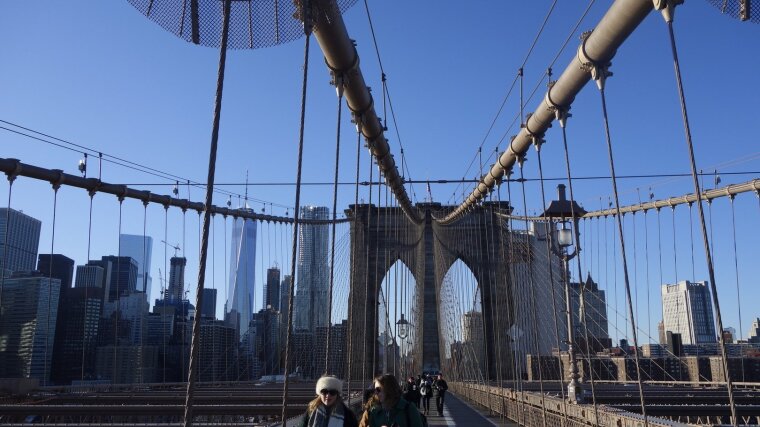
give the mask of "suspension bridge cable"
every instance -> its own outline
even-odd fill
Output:
[[[398,124],[392,102],[389,88],[388,88],[386,80],[386,74],[383,66],[375,32],[367,0],[364,0],[365,9],[376,54],[381,74],[381,79],[383,84],[384,102],[386,95],[393,120],[394,128],[399,144],[402,160],[402,175],[404,172],[404,167],[406,167],[406,173],[409,174],[408,165],[405,159],[404,150],[399,130],[398,129]],[[413,185],[409,185],[414,199],[416,199],[416,196]]]
[[[732,237],[734,257],[734,261],[736,284],[737,302],[740,334],[737,339],[741,339],[743,331],[741,308],[741,299],[740,286],[738,262],[737,242],[736,231],[735,209],[734,202],[735,196],[730,196],[729,195],[732,219]]]
[[[673,247],[674,269],[674,284],[678,284],[678,267],[677,256],[676,241],[677,243],[676,234],[676,229],[675,210],[675,206],[671,206],[671,216],[673,228]]]
[[[11,215],[10,217],[13,185],[15,178],[15,174],[9,173],[7,176],[9,183],[9,188],[8,199],[5,222],[6,226],[6,231],[4,234],[4,239],[3,248],[6,252],[8,247],[9,230],[11,230]],[[3,256],[0,265],[0,305],[1,307],[6,273],[5,273],[7,256]]]
[[[549,267],[549,287],[551,291],[552,301],[552,311],[555,330],[555,334],[556,344],[559,352],[561,351],[559,325],[557,317],[557,310],[555,286],[554,271],[552,264],[552,256],[551,249],[552,241],[551,222],[546,222],[546,254]],[[541,148],[543,142],[541,136],[535,136],[533,142],[536,149],[540,183],[542,210],[546,213],[546,200],[544,183],[542,179],[543,175]],[[564,387],[560,387],[561,395],[563,403],[563,413],[566,424],[568,421],[567,404]],[[567,330],[567,340],[569,352],[574,340],[572,336],[574,331],[570,329],[570,324],[568,321]],[[565,374],[563,365],[560,360],[559,367],[559,374],[560,378],[565,379]],[[566,289],[569,289],[569,277],[566,277],[568,273],[563,273]],[[572,319],[572,315],[568,310],[569,319]],[[569,291],[565,296],[569,299]],[[571,302],[567,301],[568,305]]]
[[[723,369],[725,375],[733,426],[738,426],[738,421],[730,374],[728,367],[728,358],[726,344],[723,335],[723,324],[719,302],[713,262],[713,257],[705,223],[705,217],[701,200],[697,200],[697,205],[700,222],[712,296],[716,314],[716,319],[719,332],[718,334],[722,357]],[[677,87],[690,163],[695,194],[701,194],[696,165],[694,150],[689,123],[683,86],[681,78],[680,65],[678,57],[673,26],[672,13],[669,13],[664,13],[669,36]],[[671,10],[666,8],[666,12]]]
[[[525,240],[526,250],[528,254],[529,285],[530,293],[530,297],[531,315],[533,327],[533,346],[539,361],[539,366],[538,373],[541,397],[542,415],[542,419],[544,427],[547,425],[546,410],[543,377],[541,366],[541,353],[538,346],[538,334],[537,330],[538,322],[536,316],[535,285],[533,264],[534,252],[528,231],[528,223],[526,219],[525,224],[526,229]],[[525,185],[524,180],[521,184],[523,206],[527,217],[528,211],[526,197]],[[517,159],[520,167],[520,176],[523,177],[523,170],[525,158],[523,154]]]
[[[368,359],[368,351],[367,334],[374,333],[374,327],[372,331],[368,331],[370,308],[369,304],[370,296],[369,269],[370,263],[370,239],[372,212],[372,187],[374,176],[374,169],[372,163],[372,157],[370,152],[369,161],[369,180],[371,184],[368,190],[367,218],[364,240],[365,256],[365,277],[363,281],[365,286],[364,305],[363,347],[362,356],[363,371],[362,384],[366,384],[371,380],[374,373],[374,366],[371,366],[369,372],[367,369],[367,364],[373,361]],[[376,307],[371,308],[376,310]]]
[[[692,278],[692,282],[696,282],[695,268],[694,253],[694,241],[693,224],[693,220],[692,203],[688,203],[689,211],[689,224],[690,238],[691,256]]]
[[[104,161],[155,177],[171,181],[169,183],[157,184],[141,184],[144,185],[173,185],[178,180],[187,181],[187,183],[197,188],[204,188],[205,184],[187,179],[177,175],[137,163],[120,157],[107,154],[88,147],[82,146],[48,134],[26,127],[0,119],[0,122],[8,124],[24,130],[30,132],[86,150],[83,154],[87,157],[87,152],[98,155],[99,160]],[[18,135],[77,153],[81,152],[79,149],[68,146],[13,129],[4,126],[0,126],[0,130],[4,130]],[[240,196],[240,194],[226,190],[217,188],[213,191],[218,194]],[[256,201],[262,201],[264,200],[252,199]],[[286,206],[277,204],[281,207],[288,207]]]
[[[360,168],[361,140],[362,133],[361,130],[362,119],[355,113],[354,120],[357,130],[356,168],[355,179],[356,183],[355,188],[355,197],[353,209],[353,220],[352,224],[353,228],[352,239],[352,247],[358,247],[359,224],[358,219],[359,186]],[[353,349],[353,322],[354,324],[353,310],[354,302],[351,297],[355,298],[356,292],[350,292],[347,317],[348,319],[348,338],[347,343],[348,349],[347,353],[348,357],[347,364],[347,405],[351,406],[351,392],[352,362],[354,358]],[[349,284],[357,282],[357,269],[355,256],[350,256],[350,277]]]
[[[584,295],[585,285],[582,281],[581,261],[580,260],[582,249],[580,245],[579,225],[575,209],[575,205],[574,188],[573,184],[570,164],[566,130],[566,120],[568,116],[567,109],[558,109],[557,114],[562,132],[562,137],[570,200],[570,211],[573,222],[573,240],[576,246],[576,259],[580,292],[579,304],[582,314],[580,317],[583,325],[585,344],[586,349],[585,353],[588,365],[589,375],[592,394],[592,402],[594,410],[595,422],[598,425],[599,419],[595,385],[594,370],[591,359],[589,343],[589,335],[587,321],[587,309]],[[568,337],[575,331],[568,331]]]
[[[50,320],[52,305],[51,301],[52,297],[53,262],[56,224],[57,202],[57,197],[61,182],[53,182],[53,189],[54,193],[53,204],[51,246],[48,269],[49,268],[48,287],[46,325],[45,340],[44,364],[43,375],[43,383],[47,384],[49,380],[48,373],[48,358],[50,330]],[[5,252],[4,256],[7,256],[8,247],[7,246],[3,248]],[[59,288],[59,301],[60,299],[60,293],[63,286],[62,282]],[[9,228],[4,231],[8,234]],[[5,274],[1,269],[0,274]]]
[[[303,75],[298,151],[297,170],[296,172],[297,180],[294,211],[293,234],[291,265],[291,280],[289,296],[288,311],[288,324],[286,337],[285,356],[285,374],[283,383],[282,420],[284,425],[286,422],[286,413],[288,394],[288,373],[291,347],[290,343],[293,327],[293,302],[295,290],[296,266],[296,260],[298,245],[299,222],[300,208],[300,184],[302,172],[306,103],[309,57],[309,51],[312,27],[310,12],[311,4],[306,0],[302,5],[302,9],[304,16],[304,30],[306,34],[304,52]]]
[[[87,328],[88,290],[89,286],[85,286],[84,295],[84,300],[85,300],[83,317],[82,350],[81,380],[84,381],[85,375],[85,358],[87,345],[86,334]],[[87,250],[87,262],[89,265],[91,252],[92,221],[93,199],[96,192],[92,191],[88,193],[90,198],[89,204],[88,227]],[[107,294],[103,300],[107,302]]]
[[[507,92],[502,101],[497,112],[479,146],[478,150],[481,150],[490,134],[496,122],[500,116],[507,101],[511,94],[518,79],[520,80],[520,90],[521,94],[520,105],[520,118],[523,114],[522,83],[523,70],[527,63],[537,43],[540,38],[557,3],[557,0],[554,0],[544,18],[520,66],[518,67],[519,71],[508,88]],[[565,43],[559,51],[563,51],[570,38],[580,24],[580,20]],[[476,155],[468,166],[464,175],[467,175],[477,155]],[[584,13],[581,19],[587,14]]]
[[[638,340],[635,320],[631,298],[628,270],[623,231],[622,216],[620,212],[620,205],[615,174],[611,137],[608,118],[604,85],[608,72],[605,65],[602,69],[596,65],[595,78],[598,82],[603,118],[610,170],[612,178],[612,184],[615,203],[615,208],[617,212],[616,219],[618,231],[621,256],[622,257],[624,280],[628,309],[635,349],[638,349]],[[646,409],[638,350],[634,351],[640,400],[640,405],[644,419],[645,427],[649,425]]]
[[[118,335],[118,326],[120,314],[120,300],[121,292],[119,288],[121,277],[121,240],[119,237],[117,253],[117,271],[116,282],[115,303],[116,309],[114,318],[114,333],[113,364],[112,381],[117,382],[117,368],[118,342],[119,344]],[[119,204],[118,229],[118,236],[120,237],[122,229],[122,212],[124,197],[118,198]],[[109,295],[104,298],[104,300],[110,300],[110,291]]]
[[[337,195],[339,172],[340,148],[340,136],[342,107],[343,93],[342,76],[336,75],[334,79],[336,88],[338,92],[337,109],[336,142],[335,167],[332,214],[332,219],[330,261],[328,304],[327,334],[324,367],[325,365],[324,373],[328,374],[328,360],[330,352],[331,336],[332,312],[334,277],[335,249],[336,223],[335,223],[337,207]]]

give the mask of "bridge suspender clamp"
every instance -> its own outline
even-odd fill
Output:
[[[608,70],[611,65],[611,62],[604,63],[590,58],[586,52],[585,46],[588,39],[592,32],[593,31],[589,31],[582,33],[581,38],[582,42],[577,52],[577,58],[581,64],[581,68],[585,71],[590,72],[592,79],[596,82],[597,86],[600,90],[604,90],[606,79],[614,74]],[[617,52],[612,52],[611,57]]]
[[[545,97],[545,102],[549,105],[549,109],[554,112],[555,118],[559,123],[562,128],[565,128],[567,119],[573,115],[569,113],[570,106],[563,106],[558,104],[554,102],[551,96],[551,90],[557,82],[556,80],[554,81],[550,81],[547,85],[548,88]]]
[[[530,112],[526,117],[525,123],[523,127],[530,138],[537,152],[540,152],[541,146],[546,142],[544,138],[545,133],[535,133],[530,129],[529,124],[530,118],[534,115]],[[548,127],[551,127],[551,123],[549,123]]]
[[[12,185],[16,178],[21,173],[22,169],[21,162],[17,159],[9,159],[9,160],[14,162],[14,165],[12,170],[6,172],[7,178],[10,184]]]

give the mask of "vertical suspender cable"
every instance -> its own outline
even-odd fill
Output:
[[[312,29],[311,12],[311,4],[309,0],[303,0],[301,4],[304,22],[305,40],[302,91],[299,138],[296,180],[296,189],[294,211],[291,268],[291,278],[288,307],[288,322],[285,351],[285,375],[283,385],[282,419],[283,427],[286,423],[288,390],[288,366],[291,356],[290,352],[293,318],[293,302],[295,289],[296,271],[296,264],[298,243],[301,183],[305,122],[306,99],[309,57],[309,49]]]
[[[734,203],[735,195],[729,196],[731,209],[732,219],[732,225],[733,247],[734,254],[735,274],[736,282],[737,302],[739,322],[739,330],[740,328],[738,339],[742,337],[743,330],[741,308],[740,283],[739,278],[738,260],[737,245],[736,230],[735,209]]]
[[[358,115],[354,117],[357,127],[356,173],[355,178],[355,194],[353,218],[353,233],[354,239],[352,243],[351,254],[351,267],[349,285],[348,323],[347,366],[347,393],[348,399],[347,403],[350,408],[351,402],[351,384],[352,370],[353,348],[353,333],[354,329],[353,320],[353,306],[351,297],[356,294],[353,288],[356,284],[352,282],[356,279],[356,263],[355,254],[357,253],[358,235],[358,205],[359,183],[360,166],[361,138],[362,134],[361,129],[361,119]]]
[[[598,70],[598,83],[601,100],[604,126],[606,139],[613,191],[615,201],[616,219],[623,266],[624,281],[627,300],[628,312],[630,316],[630,320],[635,349],[634,354],[636,368],[641,410],[644,417],[644,421],[645,427],[648,426],[648,420],[645,403],[638,348],[638,340],[635,320],[631,296],[623,230],[622,217],[618,193],[612,148],[611,137],[608,119],[604,86],[607,71],[606,68]]]
[[[203,225],[196,295],[196,309],[199,314],[202,310],[203,292],[207,257],[208,239],[210,224],[216,161],[223,89],[231,5],[231,0],[224,0],[220,54],[213,120],[208,173],[206,187],[205,207]],[[196,315],[193,320],[188,379],[184,412],[184,427],[191,427],[193,420],[193,405],[195,381],[197,376],[200,332],[200,315]]]
[[[373,377],[378,371],[378,350],[379,318],[380,302],[379,297],[381,285],[378,275],[379,262],[378,261],[379,257],[380,225],[380,214],[382,201],[381,198],[382,173],[378,164],[377,189],[377,212],[375,220],[375,237],[374,248],[375,258],[374,256],[373,298],[375,298],[375,303],[372,311],[374,314],[374,326],[372,331],[373,335],[372,354],[372,361]]]
[[[540,350],[538,344],[538,334],[537,329],[538,321],[536,317],[535,284],[534,278],[533,253],[532,243],[528,231],[529,226],[527,217],[528,213],[525,186],[525,181],[523,173],[523,169],[525,158],[522,154],[518,159],[520,167],[520,176],[525,222],[525,242],[528,261],[530,297],[531,316],[533,327],[533,346],[539,360],[538,365],[538,374],[541,397],[542,419],[544,427],[547,425],[545,398],[543,379],[543,375],[540,362],[541,356]]]
[[[166,382],[166,306],[166,300],[168,298],[165,285],[166,282],[164,277],[159,276],[161,291],[163,309],[161,313],[162,332],[163,344],[163,382]],[[165,208],[164,235],[164,274],[168,274],[168,268],[167,270],[168,260],[167,256],[168,246],[168,221],[168,204]],[[187,249],[183,241],[183,248]],[[183,227],[184,225],[184,216],[183,218]],[[184,354],[184,347],[182,350]]]
[[[552,225],[551,221],[547,221],[546,250],[549,272],[549,282],[552,301],[553,319],[555,327],[555,339],[559,353],[561,350],[559,332],[559,325],[557,317],[557,310],[556,297],[551,248],[552,240],[552,234],[550,229]],[[537,156],[541,194],[542,208],[543,212],[546,212],[546,203],[545,190],[542,166],[541,145],[543,142],[539,136],[535,136],[533,141],[537,152]],[[564,387],[560,386],[560,390],[563,403],[563,414],[565,423],[568,423],[567,404]],[[573,332],[568,326],[567,331],[567,338],[568,346],[572,345],[574,340],[572,336]],[[559,375],[562,381],[565,377],[563,363],[559,357]],[[569,288],[569,277],[563,273],[564,281],[568,281],[565,285]],[[569,291],[565,297],[569,299]],[[572,317],[572,312],[567,314]]]
[[[576,261],[579,274],[580,295],[581,309],[583,313],[581,319],[584,329],[586,353],[590,382],[592,393],[592,400],[595,418],[595,423],[599,424],[598,406],[595,391],[594,369],[591,358],[589,343],[589,335],[587,323],[584,292],[586,287],[582,282],[581,263],[580,258],[582,250],[579,239],[578,221],[575,210],[575,204],[574,189],[571,172],[567,140],[566,129],[567,110],[558,109],[559,122],[561,126],[563,141],[564,153],[568,184],[569,191],[571,216],[573,219],[573,237],[576,248]]]
[[[513,307],[515,311],[513,317],[513,325],[512,342],[518,342],[514,351],[513,349],[514,360],[515,389],[520,391],[521,395],[520,402],[520,410],[514,420],[520,423],[520,415],[522,414],[524,422],[525,414],[525,392],[522,381],[522,368],[526,367],[521,353],[523,348],[522,343],[518,341],[519,337],[515,337],[517,331],[519,331],[519,319],[521,318],[518,312],[518,307],[522,306],[522,301],[518,301],[516,305],[513,301]],[[514,261],[515,255],[513,221],[513,216],[510,215],[508,222],[510,260]],[[513,280],[513,293],[519,300],[522,296],[521,291],[517,289],[519,280],[513,268],[511,276]],[[512,174],[511,169],[507,179],[507,195],[513,213],[514,211],[513,199],[511,191]],[[530,257],[528,250],[528,245],[525,249],[526,253],[525,256]]]
[[[86,332],[87,328],[88,288],[90,286],[85,286],[85,298],[84,311],[82,345],[82,355],[81,376],[81,380],[84,380],[85,376],[85,360],[87,345],[87,337]],[[90,200],[89,207],[88,232],[87,249],[87,263],[89,263],[91,250],[92,220],[93,198],[95,194],[95,191],[89,191]],[[107,301],[107,295],[104,296],[104,301]]]
[[[53,259],[55,238],[56,219],[57,207],[57,196],[61,183],[56,181],[53,185],[54,196],[52,224],[51,247],[49,262],[48,293],[48,304],[46,320],[45,341],[45,352],[44,365],[43,384],[48,384],[48,361],[50,318],[52,292]],[[60,292],[63,288],[62,283],[59,289],[59,300],[60,298]],[[7,256],[7,248],[5,248],[6,252],[3,256]],[[6,228],[6,235],[8,232],[8,228]],[[1,270],[0,274],[4,274]]]
[[[118,383],[117,378],[117,370],[118,338],[118,322],[120,315],[120,288],[119,288],[121,276],[121,241],[120,237],[122,228],[122,212],[124,196],[118,196],[119,205],[118,234],[119,237],[118,242],[117,258],[116,262],[117,266],[115,300],[116,309],[114,319],[114,345],[112,382]],[[104,300],[108,300],[109,296],[105,296]]]
[[[328,374],[328,363],[330,350],[331,340],[332,308],[334,280],[335,247],[337,204],[337,194],[339,171],[340,147],[340,135],[343,91],[342,76],[334,76],[336,89],[338,93],[337,108],[336,143],[335,168],[334,179],[331,234],[330,269],[329,284],[327,330],[324,372]]]
[[[732,383],[728,366],[726,344],[722,333],[723,329],[723,324],[715,280],[713,258],[706,228],[704,212],[700,197],[697,201],[697,205],[701,228],[713,302],[715,307],[719,341],[720,343],[723,367],[726,382],[733,425],[738,425],[738,421],[732,387]],[[702,195],[698,179],[694,150],[689,123],[686,104],[673,28],[672,14],[666,14],[666,21],[669,35],[677,86],[690,162],[693,182],[696,195]]]
[[[671,205],[671,214],[673,229],[672,228],[673,234],[673,247],[674,269],[674,284],[678,284],[678,269],[677,254],[676,241],[677,243],[676,234],[676,228],[675,209],[675,205]]]
[[[370,152],[369,161],[368,200],[367,211],[367,219],[364,243],[365,253],[365,277],[364,281],[365,285],[364,314],[364,329],[362,358],[363,362],[363,383],[367,383],[372,379],[374,372],[374,367],[372,366],[369,373],[367,371],[368,356],[367,341],[367,334],[374,334],[374,328],[368,331],[370,309],[369,305],[370,289],[369,279],[370,259],[370,244],[372,207],[372,190],[374,175],[374,170],[372,162],[372,156]],[[370,364],[374,358],[373,357],[368,360]]]
[[[691,256],[692,278],[692,282],[696,282],[695,268],[694,253],[694,244],[693,221],[693,217],[692,213],[693,209],[692,210],[693,203],[688,203],[689,211],[689,218],[690,236]]]
[[[148,272],[145,270],[146,260],[146,239],[147,217],[147,213],[148,199],[143,202],[144,207],[143,230],[142,258],[143,280],[142,290],[147,294],[147,276]],[[139,324],[140,336],[140,360],[144,360],[143,335],[144,328],[143,325],[143,316],[140,316]],[[145,381],[143,377],[144,373],[142,364],[141,362],[139,369],[140,378],[139,381],[141,384]],[[148,303],[149,305],[149,298]]]
[[[6,276],[5,271],[8,248],[8,239],[10,227],[10,216],[12,195],[13,183],[15,180],[16,175],[12,174],[8,174],[9,187],[8,202],[5,221],[6,227],[3,246],[3,250],[4,252],[2,261],[0,264],[0,306],[2,303],[2,299],[5,277]]]
[[[648,210],[644,210],[644,219],[645,241],[645,253],[646,283],[647,305],[647,317],[648,323],[647,334],[651,343],[652,338],[651,323],[651,314],[650,283],[649,279],[650,275],[649,257],[648,244],[648,219],[647,214]],[[639,196],[639,203],[641,203],[640,194]]]

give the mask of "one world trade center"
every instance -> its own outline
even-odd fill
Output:
[[[256,221],[236,217],[233,222],[231,248],[230,271],[226,308],[226,315],[239,332],[242,338],[248,330],[254,310],[254,290],[256,247]],[[247,206],[240,211],[250,213],[254,211]]]

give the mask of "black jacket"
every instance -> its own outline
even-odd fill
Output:
[[[440,380],[436,380],[433,384],[433,389],[435,390],[435,394],[438,396],[443,396],[448,389],[448,385],[444,379],[438,379]]]

